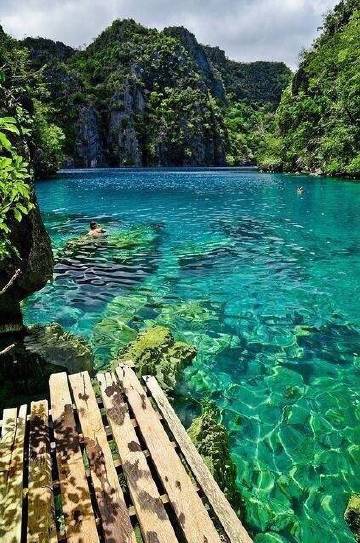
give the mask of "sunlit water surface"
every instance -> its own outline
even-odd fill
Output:
[[[230,435],[232,454],[238,469],[238,483],[245,499],[247,524],[257,542],[346,543],[354,540],[342,517],[350,492],[360,490],[360,323],[360,254],[359,231],[360,185],[352,182],[238,171],[154,171],[104,170],[61,174],[57,180],[38,183],[37,192],[46,225],[58,254],[54,282],[30,299],[26,308],[27,322],[57,321],[67,329],[88,338],[97,353],[99,367],[105,365],[112,353],[111,337],[99,346],[93,332],[108,312],[115,297],[123,297],[124,315],[118,317],[135,330],[156,323],[169,323],[175,336],[195,344],[199,352],[195,360],[185,371],[176,395],[176,408],[186,426],[198,412],[199,400],[209,396],[217,402]],[[88,221],[95,218],[109,231],[147,224],[154,233],[153,242],[124,259],[85,250],[72,258],[61,254],[65,241],[87,231]],[[296,187],[303,184],[304,196],[297,195]]]

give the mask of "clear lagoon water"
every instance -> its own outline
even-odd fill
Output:
[[[125,333],[158,323],[169,325],[176,337],[194,344],[199,351],[195,360],[185,371],[175,394],[175,407],[186,426],[198,412],[201,399],[211,397],[218,405],[230,436],[232,455],[237,466],[239,487],[244,497],[246,522],[257,543],[297,542],[306,543],[348,543],[355,541],[343,518],[348,496],[360,487],[360,185],[347,181],[229,170],[141,170],[84,170],[59,174],[59,179],[38,183],[37,192],[43,216],[57,254],[54,281],[29,299],[26,305],[27,322],[60,322],[66,329],[89,339],[96,353],[98,368],[104,367],[114,353],[115,335],[103,324],[114,318]],[[63,250],[66,241],[87,232],[90,218],[99,221],[109,233],[137,228],[147,238],[139,250],[121,251],[83,248],[77,255]],[[304,194],[299,196],[295,188],[303,184]]]

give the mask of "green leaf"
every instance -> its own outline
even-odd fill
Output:
[[[19,222],[21,222],[22,218],[22,215],[20,211],[16,208],[14,210],[14,215],[15,219]]]
[[[0,132],[0,147],[1,147],[9,151],[10,149],[11,151],[11,144],[7,137],[6,137],[4,133]]]

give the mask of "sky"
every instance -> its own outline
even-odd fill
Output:
[[[240,61],[269,60],[285,61],[292,68],[296,67],[300,51],[310,46],[322,21],[322,16],[338,2],[334,0],[85,0],[0,0],[0,23],[5,31],[17,38],[29,36],[40,36],[62,41],[76,47],[89,43],[116,18],[133,18],[146,26],[161,29],[167,26],[184,26],[196,35],[199,42],[212,45],[217,45],[224,50],[229,58]]]

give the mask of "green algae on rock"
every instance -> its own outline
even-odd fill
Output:
[[[202,411],[199,417],[194,420],[188,431],[189,436],[199,451],[210,471],[232,505],[239,512],[242,505],[242,499],[236,485],[236,468],[230,455],[228,434],[224,426],[220,420],[220,412],[217,406],[212,401],[205,401],[202,405]]]
[[[117,356],[119,350],[123,349],[127,344],[135,339],[137,334],[136,330],[127,325],[126,321],[120,317],[108,316],[95,325],[91,340],[91,344],[95,354],[97,365],[106,363],[106,361]]]
[[[66,369],[70,373],[74,373],[86,370],[91,372],[93,368],[94,357],[91,349],[85,340],[71,333],[67,332],[57,323],[52,323],[48,325],[36,325],[29,327],[28,334],[24,339],[24,343],[28,351],[41,357],[46,363]]]
[[[152,250],[159,235],[157,227],[152,225],[138,225],[124,227],[117,231],[110,231],[105,235],[98,238],[92,238],[88,235],[84,235],[68,240],[62,251],[59,251],[59,258],[76,256],[84,252],[91,253],[92,258],[97,257],[103,260],[105,256],[107,260],[111,260],[118,263],[124,262],[133,257],[144,252],[147,253]]]
[[[360,494],[353,494],[350,498],[345,512],[344,517],[350,528],[355,535],[356,541],[360,543]]]
[[[149,375],[154,375],[166,393],[171,393],[176,385],[176,381],[182,368],[192,361],[196,354],[196,349],[192,346],[183,342],[175,341],[169,329],[161,326],[155,326],[139,333],[135,340],[119,352],[113,363],[114,366],[123,363],[131,364],[134,368],[138,376]]]
[[[142,250],[151,247],[159,234],[154,226],[140,225],[122,228],[118,231],[109,232],[98,238],[92,238],[86,234],[69,240],[64,247],[64,254],[75,253],[85,247],[103,247],[112,250],[118,249],[133,250]]]

